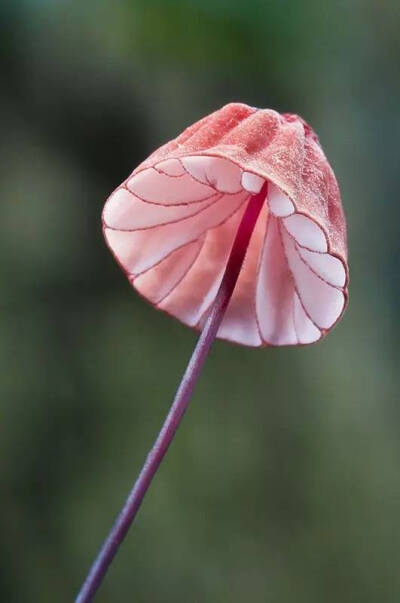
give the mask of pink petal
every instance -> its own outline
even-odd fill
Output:
[[[336,287],[344,287],[346,280],[346,272],[343,263],[338,258],[327,253],[313,252],[307,249],[298,246],[298,252],[307,265],[324,280],[325,280],[330,284]]]
[[[145,201],[162,205],[177,204],[185,204],[205,200],[215,195],[214,189],[195,180],[188,174],[181,177],[174,177],[159,172],[153,168],[148,168],[137,173],[130,178],[127,183],[127,188],[139,198]]]
[[[181,220],[198,213],[202,211],[221,197],[221,194],[216,194],[206,201],[196,202],[186,205],[158,205],[142,201],[132,193],[124,188],[120,188],[111,195],[107,201],[104,209],[103,218],[105,225],[110,228],[125,231],[130,231],[148,228]]]
[[[139,292],[153,303],[158,304],[175,288],[190,269],[198,256],[203,244],[203,239],[199,239],[180,248],[173,252],[158,264],[147,271],[138,276],[133,278],[132,282]]]
[[[169,159],[160,162],[154,166],[156,170],[165,174],[169,176],[175,177],[179,177],[185,175],[186,171],[183,166],[181,162],[177,159]]]
[[[214,300],[220,284],[229,254],[244,208],[244,206],[227,220],[217,227],[207,231],[202,249],[191,269],[173,291],[160,303],[159,307],[178,318],[183,322],[191,326],[197,325],[209,309]]]
[[[158,226],[147,230],[127,231],[113,230],[106,227],[104,232],[108,243],[114,254],[127,272],[133,275],[137,275],[147,270],[161,261],[173,251],[199,238],[208,230],[222,223],[243,204],[248,194],[243,192],[236,195],[224,196],[194,216],[169,224]]]
[[[256,314],[256,289],[260,259],[264,239],[267,225],[268,213],[267,205],[265,203],[258,219],[247,250],[246,255],[238,280],[221,326],[218,332],[219,337],[237,342],[244,345],[255,346],[261,345],[262,341]]]
[[[241,180],[242,187],[246,190],[254,194],[259,193],[265,181],[265,179],[253,173],[247,172],[243,172]]]
[[[268,343],[274,345],[292,345],[298,343],[294,322],[294,296],[295,292],[293,280],[290,274],[281,239],[278,219],[270,215],[268,222],[266,235],[260,263],[259,276],[257,285],[256,304],[258,321],[263,339]]]
[[[208,185],[220,192],[231,193],[237,193],[242,190],[241,179],[241,172],[240,168],[229,160],[217,157],[203,156],[189,156],[181,159],[183,165],[186,170],[195,180]]]
[[[297,214],[284,218],[283,222],[286,230],[296,240],[299,245],[312,250],[320,252],[327,252],[327,243],[326,238],[321,228],[311,219],[301,214]]]
[[[325,329],[331,328],[343,311],[345,300],[343,292],[332,286],[309,268],[309,267],[301,257],[294,241],[283,228],[282,231],[282,236],[289,267],[295,281],[298,294],[304,308],[308,316],[317,327]]]
[[[313,323],[307,315],[296,292],[294,295],[294,324],[299,344],[308,344],[313,343],[319,340],[321,336],[321,332]]]
[[[279,217],[285,217],[290,215],[294,213],[295,209],[294,205],[287,195],[286,195],[276,186],[271,182],[268,187],[268,204],[271,212],[274,216]]]

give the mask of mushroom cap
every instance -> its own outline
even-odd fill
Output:
[[[190,126],[181,134],[152,153],[108,198],[102,215],[104,236],[115,258],[136,290],[151,303],[191,327],[201,329],[219,288],[236,232],[248,200],[268,181],[267,198],[256,224],[235,289],[217,336],[224,339],[250,346],[310,344],[321,339],[339,320],[346,306],[348,279],[346,225],[337,181],[313,130],[298,115],[280,114],[270,109],[259,109],[232,102]]]

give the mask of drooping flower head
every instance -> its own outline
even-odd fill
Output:
[[[346,305],[348,276],[345,220],[336,179],[313,131],[300,117],[234,103],[226,106],[189,127],[180,136],[161,147],[145,160],[107,200],[103,214],[103,228],[108,245],[134,287],[154,305],[201,332],[164,423],[125,503],[86,578],[76,599],[77,603],[90,603],[129,529],[185,413],[202,368],[216,336],[249,346],[310,344],[322,338],[340,318]]]
[[[237,229],[250,197],[258,193],[267,181],[267,197],[249,244],[243,266],[231,300],[218,333],[218,337],[251,346],[308,344],[317,341],[329,331],[340,318],[346,305],[348,280],[346,230],[339,189],[333,172],[312,129],[299,116],[232,103],[193,124],[175,139],[158,149],[135,170],[108,198],[103,214],[104,232],[108,245],[134,287],[156,307],[167,312],[189,326],[201,329],[217,293]]]

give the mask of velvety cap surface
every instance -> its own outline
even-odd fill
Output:
[[[234,293],[219,331],[219,337],[250,346],[307,344],[317,341],[338,321],[346,305],[348,276],[345,220],[336,179],[312,129],[299,117],[232,103],[189,127],[182,134],[153,153],[108,197],[103,214],[103,227],[107,243],[134,287],[156,307],[165,311],[192,327],[201,328],[218,290],[237,229],[249,198],[260,191],[266,180],[268,184],[267,198],[257,222]]]

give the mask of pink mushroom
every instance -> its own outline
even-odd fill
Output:
[[[347,302],[348,269],[345,220],[336,179],[313,130],[298,116],[231,103],[197,122],[152,154],[108,197],[103,214],[103,229],[108,246],[135,289],[152,304],[202,333],[163,427],[124,508],[97,558],[77,600],[82,603],[91,599],[129,527],[182,418],[203,363],[215,337],[250,346],[304,345],[319,341],[340,320]]]
[[[103,214],[104,233],[109,246],[134,287],[156,307],[169,313],[191,327],[201,329],[218,291],[237,229],[250,197],[260,191],[264,183],[268,183],[267,196],[249,245],[239,278],[217,336],[249,346],[307,344],[319,340],[337,322],[344,310],[347,296],[346,229],[337,182],[314,133],[301,118],[294,115],[281,115],[272,110],[260,110],[240,104],[230,104],[186,129],[180,136],[159,149],[146,159],[108,199]]]

